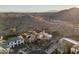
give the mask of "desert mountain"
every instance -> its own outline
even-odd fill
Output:
[[[41,13],[0,13],[0,29],[1,33],[3,31],[4,32],[5,30],[5,32],[11,28],[12,27],[16,27],[17,29],[17,31],[24,31],[37,29],[42,30],[44,29],[50,31],[50,32],[54,31],[58,31],[63,34],[70,35],[74,34],[75,33],[79,33],[79,29],[74,26],[74,24],[78,24],[79,22],[79,8],[69,8],[71,9],[64,10],[57,12],[53,12],[49,13],[51,12]]]
[[[79,8],[72,8],[70,9],[61,11],[55,14],[54,14],[52,19],[57,19],[55,20],[59,19],[63,21],[66,21],[74,23],[79,22]]]

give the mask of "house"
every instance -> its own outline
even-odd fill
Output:
[[[22,44],[24,44],[24,40],[22,36],[16,36],[18,37],[9,38],[7,42],[6,40],[6,46],[10,48],[21,45]]]
[[[58,50],[59,50],[63,53],[70,53],[72,47],[75,45],[79,44],[79,41],[74,40],[69,38],[63,37],[65,38],[61,38],[59,41],[59,45]]]
[[[61,37],[60,42],[66,41],[69,42],[73,44],[78,44],[79,42],[79,41],[74,40],[69,38],[62,38]]]
[[[27,35],[26,36],[26,42],[34,42],[36,39],[37,34],[39,34],[35,31],[29,31]]]
[[[71,48],[71,53],[75,54],[79,54],[79,44],[75,45]]]
[[[48,41],[51,37],[52,39],[52,35],[47,33],[44,31],[43,31],[38,34],[37,38],[42,39],[48,39]]]

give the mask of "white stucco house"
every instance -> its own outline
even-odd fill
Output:
[[[59,41],[59,48],[58,48],[61,52],[66,53],[71,52],[71,49],[73,51],[75,49],[71,48],[75,45],[78,45],[79,43],[79,41],[73,40],[74,39],[63,37],[65,38],[61,38]]]
[[[75,45],[78,44],[79,44],[79,41],[73,40],[74,39],[63,37],[65,38],[61,38],[59,42],[62,43],[64,41],[66,41]]]
[[[37,38],[41,39],[44,38],[48,39],[48,41],[51,37],[52,39],[52,35],[47,33],[44,31],[43,31],[39,33]]]
[[[7,42],[6,41],[6,46],[10,48],[21,45],[22,44],[24,44],[24,38],[21,36],[16,36],[18,37],[9,38]]]

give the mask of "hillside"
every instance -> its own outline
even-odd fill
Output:
[[[66,35],[71,35],[75,33],[79,33],[79,28],[78,28],[74,25],[79,23],[79,16],[78,18],[79,13],[79,9],[77,8],[72,8],[70,9],[64,10],[57,12],[53,12],[39,13],[0,13],[0,32],[8,32],[11,27],[16,27],[17,28],[17,32],[23,31],[34,30],[38,29],[39,30],[43,30],[44,29],[50,32],[54,31],[58,31],[63,34]]]
[[[35,29],[42,30],[45,28],[49,28],[51,26],[49,24],[44,22],[44,21],[31,16],[30,14],[26,13],[6,13],[2,14],[1,12],[0,17],[0,23],[1,21],[0,25],[2,25],[2,27],[0,28],[3,32],[6,31],[4,32],[8,31],[11,27],[16,27],[18,32],[22,31],[35,30]]]
[[[63,10],[53,13],[51,12],[50,14],[48,13],[47,17],[46,14],[42,17],[47,18],[51,20],[58,20],[67,21],[73,23],[79,23],[79,8],[72,8],[64,10]]]

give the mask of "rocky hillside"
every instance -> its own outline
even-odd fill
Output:
[[[43,30],[44,29],[50,31],[50,32],[54,31],[58,31],[63,34],[70,35],[74,34],[75,33],[79,33],[79,29],[73,24],[78,24],[79,22],[79,16],[78,18],[79,14],[79,9],[77,8],[72,8],[70,9],[64,10],[57,12],[53,12],[39,13],[0,13],[0,32],[4,31],[3,32],[5,31],[6,33],[11,27],[15,27],[18,29],[16,30],[20,32],[21,31],[36,30],[34,29]]]
[[[64,10],[63,10],[56,12],[52,13],[54,12],[48,13],[45,14],[45,12],[42,16],[47,19],[51,21],[54,20],[58,20],[67,21],[73,23],[79,23],[79,8],[72,8]],[[39,14],[39,16],[40,16],[40,15]]]

